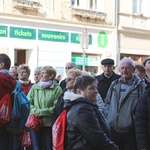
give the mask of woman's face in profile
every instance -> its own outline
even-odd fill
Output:
[[[87,86],[85,90],[80,90],[80,94],[82,95],[87,99],[93,102],[96,101],[96,97],[98,92],[97,88],[97,84],[98,83],[94,82],[93,83],[88,86]]]
[[[75,79],[72,74],[69,74],[68,77],[67,76],[65,83],[66,81],[66,88],[70,90],[74,89],[73,88],[73,85],[75,81]]]

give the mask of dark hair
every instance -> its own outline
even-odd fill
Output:
[[[11,65],[11,61],[8,55],[1,53],[0,56],[0,63],[4,63],[4,69],[5,69],[9,70]]]
[[[145,75],[146,72],[144,66],[142,65],[137,64],[136,66],[135,64],[135,69],[137,69],[140,73],[144,73]]]
[[[94,82],[98,83],[97,79],[88,75],[82,75],[84,76],[77,77],[75,81],[73,89],[73,90],[75,94],[77,89],[85,90],[87,87],[88,86]]]

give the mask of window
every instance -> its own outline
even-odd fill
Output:
[[[132,0],[132,5],[133,13],[147,15],[145,16],[150,15],[150,10],[149,12],[150,8],[150,1],[146,0]]]
[[[90,0],[90,10],[96,10],[97,8],[97,0]]]
[[[96,11],[104,12],[104,4],[105,0],[71,0],[71,5],[72,5],[76,8],[87,10],[93,11],[91,10]]]

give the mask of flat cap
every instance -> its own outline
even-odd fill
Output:
[[[143,64],[144,67],[146,63],[146,62],[150,60],[150,58],[146,58],[147,59],[144,59],[142,64]]]
[[[107,59],[103,59],[101,62],[102,65],[111,64],[109,65],[114,65],[114,60],[109,58],[105,58]]]

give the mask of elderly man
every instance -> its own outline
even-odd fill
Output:
[[[120,75],[118,75],[113,71],[114,67],[114,60],[109,58],[105,58],[107,59],[103,59],[101,62],[103,72],[102,74],[95,77],[98,81],[98,91],[101,96],[103,100],[104,101],[108,90],[110,86],[111,83],[116,79],[120,78]]]
[[[134,73],[135,69],[135,65],[133,60],[129,58],[124,58],[120,61],[119,66],[119,70],[121,77],[113,82],[111,84],[106,97],[105,102],[105,108],[104,112],[110,124],[112,131],[112,140],[118,145],[120,150],[137,150],[136,144],[135,131],[134,123],[135,113],[136,106],[139,100],[141,94],[145,87],[145,83],[136,75]]]
[[[65,66],[65,69],[66,75],[68,70],[74,68],[72,67],[76,67],[76,64],[73,62],[67,62]],[[60,82],[60,86],[62,89],[63,90],[66,86],[66,81],[65,83],[66,79],[65,79]]]

